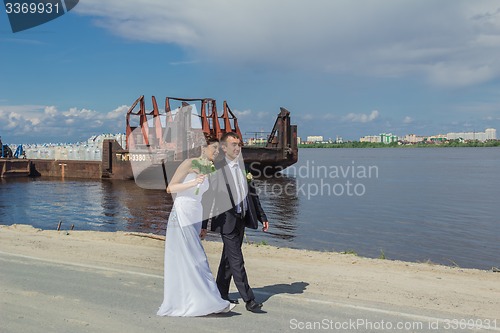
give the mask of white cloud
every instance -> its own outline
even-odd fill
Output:
[[[302,0],[252,0],[186,0],[182,1],[142,0],[139,5],[136,0],[86,0],[74,9],[82,15],[93,15],[96,24],[126,39],[158,43],[173,43],[185,48],[193,58],[180,61],[174,64],[189,63],[201,59],[210,62],[268,66],[275,68],[321,71],[390,77],[413,75],[425,76],[432,84],[444,86],[464,86],[484,82],[500,76],[500,62],[497,55],[500,51],[500,15],[498,2],[493,0],[458,0],[438,3],[434,0],[404,1],[390,0],[379,1],[317,0],[306,2]]]
[[[269,117],[269,113],[267,112],[261,112],[263,111],[257,113],[257,118],[260,119],[265,119]]]
[[[105,115],[105,119],[113,120],[118,119],[124,119],[125,116],[130,107],[131,106],[123,105],[109,112]]]
[[[44,108],[44,110],[45,114],[50,116],[52,117],[58,114],[58,112],[55,106],[48,106]]]
[[[329,113],[327,115],[326,113],[323,117],[323,119],[328,120],[334,120],[338,118],[336,115]]]
[[[37,125],[39,125],[43,116],[43,106],[35,105],[17,105],[13,106],[5,105],[0,107],[0,122],[4,123],[7,129],[13,131],[17,133],[28,133],[35,130]]]
[[[11,111],[5,118],[7,121],[7,129],[12,129],[18,126],[19,122],[21,118],[19,114],[12,112]]]
[[[350,113],[343,117],[342,120],[345,121],[350,122],[367,123],[371,122],[375,120],[379,117],[380,113],[376,110],[373,110],[369,115],[367,114],[360,114]]]
[[[247,110],[242,111],[236,110],[233,111],[236,116],[239,117],[243,117],[250,116],[252,112],[252,111],[247,109]]]
[[[59,111],[56,106],[22,105],[10,106],[0,106],[0,122],[4,124],[2,135],[7,141],[7,137],[13,138],[17,141],[26,143],[31,142],[42,142],[46,136],[63,142],[71,135],[80,137],[80,139],[84,139],[93,135],[104,133],[110,133],[125,132],[125,116],[129,107],[125,105],[120,106],[113,110],[106,113],[98,112],[90,109],[73,107],[65,111]]]
[[[87,109],[84,108],[79,110],[75,107],[74,107],[72,108],[71,108],[67,111],[62,113],[65,117],[78,118],[80,118],[88,120],[97,120],[98,117],[100,117],[97,113],[96,111]]]
[[[403,123],[406,124],[410,124],[414,122],[414,119],[411,117],[407,116],[403,119]]]

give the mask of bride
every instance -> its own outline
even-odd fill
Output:
[[[215,313],[229,312],[234,305],[222,299],[210,269],[206,255],[201,242],[202,209],[201,199],[203,193],[208,189],[207,168],[213,165],[213,161],[219,150],[219,143],[217,139],[208,139],[207,146],[202,148],[201,158],[195,159],[188,159],[181,163],[171,180],[166,192],[177,194],[168,220],[166,234],[164,268],[164,299],[156,315],[163,316],[202,316]]]

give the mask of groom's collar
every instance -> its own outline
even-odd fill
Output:
[[[234,165],[238,165],[239,163],[238,164],[238,159],[230,160],[226,157],[225,158],[226,164],[230,167],[234,167]]]

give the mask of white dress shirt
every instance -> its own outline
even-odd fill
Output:
[[[237,213],[244,213],[247,207],[245,199],[247,195],[247,190],[245,180],[244,174],[242,169],[241,169],[237,159],[233,160],[232,161],[226,158],[226,161],[235,182],[236,190],[236,195],[233,194],[236,200],[235,201]],[[241,211],[243,207],[243,212]]]

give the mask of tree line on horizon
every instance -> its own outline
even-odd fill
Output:
[[[448,140],[448,141],[436,143],[437,142],[421,142],[412,144],[399,142],[385,143],[362,142],[358,141],[350,141],[342,143],[321,143],[299,144],[298,148],[418,148],[441,147],[496,147],[500,146],[500,140],[490,140],[483,142],[476,140],[463,141],[457,140]]]

